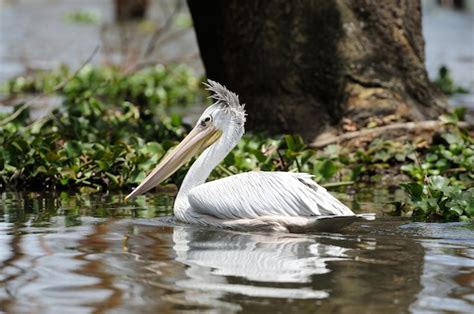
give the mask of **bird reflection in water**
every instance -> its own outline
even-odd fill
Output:
[[[296,299],[321,299],[329,297],[330,289],[314,289],[314,276],[330,273],[331,269],[328,262],[340,261],[353,259],[350,254],[353,249],[333,244],[345,241],[338,241],[336,236],[297,235],[285,234],[254,234],[215,230],[184,226],[175,226],[173,230],[173,249],[176,254],[175,260],[185,266],[184,275],[177,279],[174,283],[177,289],[182,290],[180,296],[181,302],[204,305],[237,310],[232,303],[223,301],[230,294],[250,297]],[[375,242],[367,241],[364,246],[375,246]],[[167,301],[176,302],[176,294],[172,299]]]

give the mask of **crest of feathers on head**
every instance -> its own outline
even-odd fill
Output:
[[[240,104],[238,95],[230,91],[224,86],[212,80],[208,79],[207,82],[202,83],[207,87],[205,88],[212,93],[210,97],[215,101],[215,104],[219,104],[223,106],[227,110],[231,113],[243,123],[246,121],[245,104],[241,105]]]

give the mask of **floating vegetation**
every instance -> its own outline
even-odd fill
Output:
[[[179,67],[164,68],[159,66],[127,75],[114,68],[105,68],[99,69],[86,66],[57,92],[64,97],[63,106],[45,117],[32,121],[24,104],[16,109],[24,111],[11,121],[7,118],[0,121],[0,184],[11,189],[80,188],[84,191],[95,191],[120,188],[141,181],[170,147],[174,146],[187,130],[179,116],[165,114],[171,105],[186,105],[198,100],[201,92],[197,81],[186,69]],[[51,90],[71,74],[67,68],[61,68],[58,72],[42,73],[37,76],[18,78],[7,83],[4,89],[10,96],[22,93],[44,93]]]
[[[412,216],[416,221],[439,222],[464,221],[469,221],[474,218],[474,188],[463,190],[460,186],[451,185],[448,178],[440,176],[432,176],[427,179],[425,184],[415,183],[401,184],[401,187],[407,192],[410,197],[410,203],[406,205],[400,205],[406,210],[412,210]]]

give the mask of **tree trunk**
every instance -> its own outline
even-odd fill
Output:
[[[419,0],[399,0],[396,4],[390,0],[209,0],[205,1],[188,0],[201,53],[208,77],[223,83],[238,93],[248,109],[248,129],[266,130],[272,133],[299,133],[309,140],[327,129],[339,126],[342,118],[347,117],[356,122],[359,127],[366,125],[371,117],[394,115],[410,120],[418,120],[436,117],[445,110],[446,100],[429,81],[424,64],[424,42],[421,30],[421,5]]]
[[[114,0],[115,17],[117,21],[138,20],[145,18],[146,11],[150,0]]]

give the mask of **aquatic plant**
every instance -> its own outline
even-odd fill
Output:
[[[63,86],[57,93],[63,97],[62,106],[46,116],[34,121],[30,117],[28,108],[24,109],[24,104],[16,107],[17,111],[24,110],[13,119],[0,120],[0,183],[5,187],[20,189],[51,188],[60,187],[98,190],[120,188],[140,181],[165,153],[171,147],[180,139],[187,129],[178,115],[165,113],[171,105],[186,105],[198,99],[201,94],[196,78],[186,69],[181,67],[172,67],[166,68],[159,66],[127,75],[114,68],[94,68],[86,66]],[[20,77],[7,83],[3,88],[9,96],[14,96],[24,93],[43,93],[51,90],[70,75],[70,71],[64,67],[55,72],[26,77]]]
[[[439,222],[462,221],[469,221],[474,218],[474,188],[464,189],[459,186],[450,184],[449,178],[435,175],[427,178],[425,184],[413,183],[401,184],[401,187],[407,192],[410,197],[410,204],[404,205],[405,211],[412,210],[412,216],[416,221]]]
[[[460,121],[464,118],[464,108],[458,108],[444,115],[440,118],[447,124],[452,125],[448,132],[435,133],[433,137],[432,143],[421,152],[421,158],[414,163],[409,163],[402,166],[401,170],[406,173],[421,183],[427,176],[442,175],[448,177],[453,181],[463,182],[471,186],[474,179],[473,166],[474,168],[474,139],[470,133],[466,130],[457,126]]]

